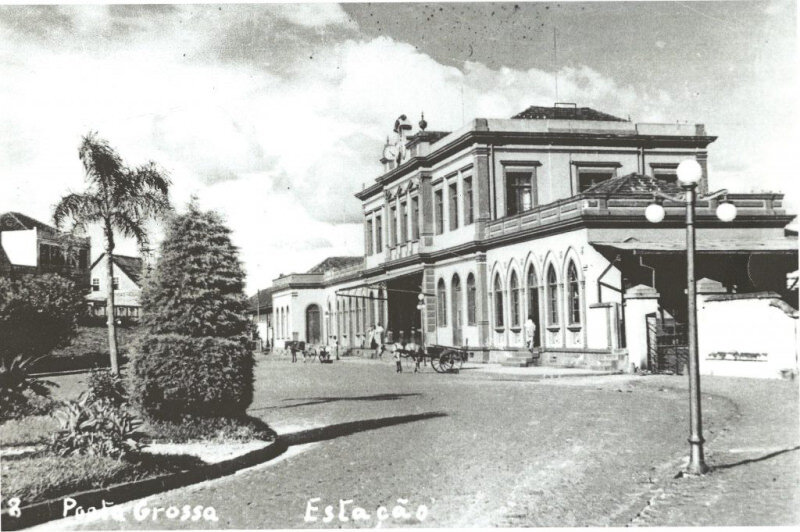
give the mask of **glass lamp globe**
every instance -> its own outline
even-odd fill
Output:
[[[665,215],[665,211],[662,205],[657,203],[649,204],[645,211],[645,216],[648,221],[652,223],[660,223],[664,219]]]
[[[418,300],[420,301],[424,301],[425,297],[426,296],[422,293],[418,294]]]
[[[694,159],[687,159],[680,163],[677,168],[677,175],[678,179],[682,185],[694,185],[698,183],[702,176],[702,168],[698,162]]]
[[[719,219],[724,222],[728,222],[732,221],[736,218],[737,214],[737,210],[736,206],[732,202],[724,201],[718,205],[716,210],[716,214]]]

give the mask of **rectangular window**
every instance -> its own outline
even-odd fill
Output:
[[[82,250],[79,250],[79,256],[78,265],[80,269],[84,270],[88,268],[88,250],[84,249],[80,249]]]
[[[375,218],[375,245],[376,253],[381,253],[383,249],[383,234],[382,217],[378,214]]]
[[[400,241],[402,245],[408,241],[408,220],[407,203],[403,201],[400,205]]]
[[[372,255],[373,251],[373,223],[371,219],[366,220],[366,236],[365,234],[366,241],[365,245],[366,249],[366,255]]]
[[[411,199],[411,220],[412,236],[412,240],[419,240],[419,198],[416,196]]]
[[[397,206],[392,206],[390,210],[389,230],[390,232],[389,239],[389,243],[390,247],[395,247],[397,244]]]
[[[112,286],[113,290],[118,290],[119,288],[119,278],[117,277],[113,277],[112,280]]]
[[[534,207],[533,172],[527,172],[511,171],[506,173],[506,178],[507,216],[515,215],[527,211]]]
[[[650,163],[652,176],[659,181],[673,183],[677,181],[677,163]]]
[[[474,223],[473,205],[474,206],[473,200],[472,181],[472,177],[465,177],[463,181],[464,207],[464,226]]]
[[[443,190],[438,190],[434,192],[435,227],[435,234],[442,234],[444,226],[443,199]]]
[[[93,278],[92,281],[92,291],[100,291],[100,282],[99,278]]]
[[[458,204],[458,190],[457,183],[454,183],[448,186],[449,196],[449,228],[451,231],[456,229],[459,227]]]
[[[614,177],[615,171],[611,169],[595,169],[587,168],[587,169],[578,169],[579,193],[582,193],[592,187]]]

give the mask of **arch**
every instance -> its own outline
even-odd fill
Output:
[[[451,279],[452,324],[453,328],[453,345],[461,345],[462,329],[463,324],[462,303],[462,289],[459,275],[456,272]]]
[[[437,313],[438,327],[447,327],[447,303],[446,284],[443,278],[440,278],[437,284]]]
[[[472,326],[476,325],[476,286],[474,273],[470,272],[467,277],[466,286],[467,314],[467,325]]]
[[[540,340],[541,336],[540,301],[540,281],[534,262],[530,261],[527,266],[525,277],[527,317],[533,321],[535,328],[533,340],[533,346],[537,347],[541,345]]]
[[[493,300],[494,322],[495,328],[500,329],[505,328],[504,323],[504,319],[503,286],[502,279],[499,271],[495,272],[493,286],[492,296]]]
[[[309,304],[305,311],[306,329],[305,337],[307,343],[316,344],[321,342],[321,332],[320,309],[319,305],[315,304]]]

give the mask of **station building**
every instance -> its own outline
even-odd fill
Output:
[[[387,140],[381,160],[384,172],[356,195],[364,207],[364,257],[335,257],[307,272],[281,276],[271,286],[272,339],[278,347],[288,340],[335,344],[345,350],[369,347],[368,328],[379,322],[395,341],[409,341],[412,329],[422,343],[468,347],[472,361],[525,365],[533,363],[598,368],[646,368],[658,363],[658,335],[678,334],[686,319],[685,204],[665,202],[666,218],[659,224],[650,224],[643,215],[656,190],[673,195],[682,194],[675,171],[682,159],[695,158],[704,170],[697,193],[708,192],[708,147],[715,139],[702,124],[635,123],[588,108],[559,104],[553,107],[531,107],[508,119],[476,118],[455,132],[429,131],[423,118],[415,132],[404,115],[395,122],[395,141]],[[797,327],[797,289],[786,284],[787,274],[797,270],[797,236],[784,230],[793,217],[784,211],[782,193],[729,193],[726,198],[698,201],[696,210],[698,291],[716,298],[755,298],[783,303],[787,327]],[[725,199],[737,205],[738,217],[725,224],[715,216],[716,205]],[[536,325],[534,353],[527,349],[524,324],[530,315]],[[787,358],[796,357],[796,347],[783,346]]]

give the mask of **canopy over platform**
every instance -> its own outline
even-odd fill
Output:
[[[798,240],[789,238],[784,239],[760,240],[752,240],[748,239],[724,241],[697,241],[695,252],[705,254],[752,254],[756,253],[771,254],[798,254]],[[634,254],[671,254],[686,253],[686,242],[648,241],[644,242],[633,240],[617,242],[598,241],[590,243],[595,247],[610,248],[622,251],[630,251]]]

